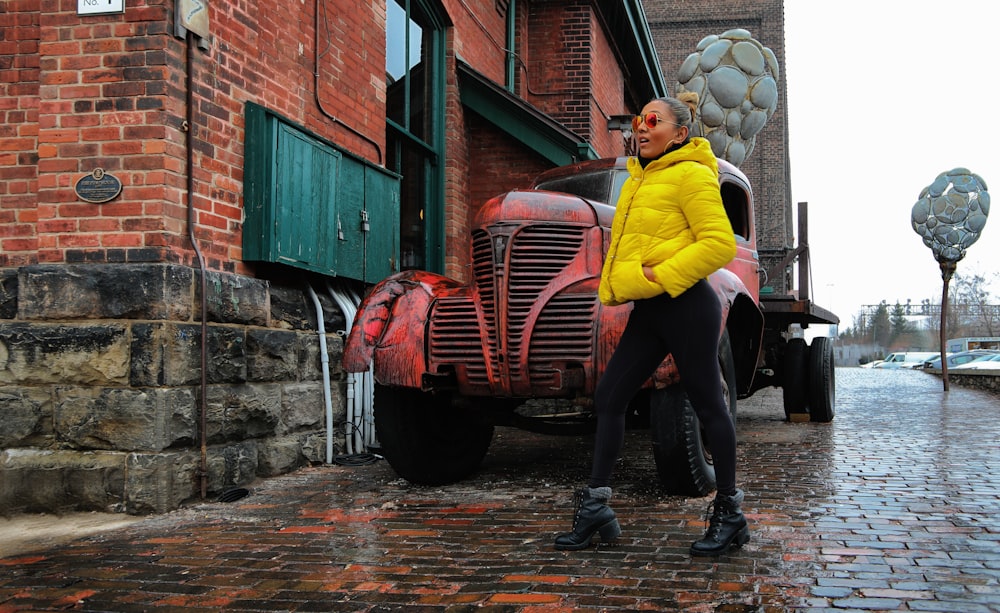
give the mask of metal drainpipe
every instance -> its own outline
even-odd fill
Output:
[[[319,49],[320,39],[320,10],[322,0],[315,0],[314,11],[314,97],[318,110],[326,117],[336,124],[342,127],[359,138],[373,146],[377,154],[379,166],[383,164],[383,154],[380,145],[374,140],[368,137],[353,127],[345,123],[334,115],[327,111],[323,104],[320,94],[320,73],[319,66],[322,55]],[[323,10],[325,16],[325,4]]]
[[[517,23],[516,14],[516,0],[509,0],[507,17],[506,62],[506,70],[507,90],[513,94],[515,91],[516,71],[515,67],[516,57],[516,27]]]
[[[201,334],[200,343],[200,368],[201,372],[199,402],[200,407],[200,462],[198,473],[200,480],[200,494],[202,499],[206,499],[208,478],[207,455],[207,299],[206,268],[204,258],[194,234],[195,220],[193,197],[194,188],[193,165],[193,134],[194,126],[192,65],[194,56],[193,34],[189,30],[185,37],[187,54],[185,91],[186,109],[185,130],[187,134],[186,143],[186,170],[187,178],[186,195],[188,235],[198,259],[200,283]]]

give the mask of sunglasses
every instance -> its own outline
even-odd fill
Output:
[[[680,127],[680,124],[663,120],[654,112],[650,112],[644,115],[636,115],[632,120],[632,126],[633,132],[637,132],[644,123],[649,129],[653,129],[660,123],[664,123]]]

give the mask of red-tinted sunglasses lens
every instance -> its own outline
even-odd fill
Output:
[[[649,129],[655,128],[659,120],[657,115],[651,112],[644,115],[637,115],[633,118],[632,123],[633,131],[638,131],[643,122]]]

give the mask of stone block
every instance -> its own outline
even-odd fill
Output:
[[[18,270],[8,268],[0,270],[0,319],[13,319],[17,316],[18,302]]]
[[[268,281],[245,276],[208,271],[206,275],[206,307],[209,321],[257,326],[267,326],[269,313],[268,300]],[[200,312],[200,283],[196,288],[196,303]]]
[[[303,440],[301,452],[306,460],[312,463],[326,463],[327,459],[326,455],[327,437],[326,432],[316,432],[305,436]],[[343,432],[335,431],[332,437],[332,455],[335,456],[345,452],[345,444]]]
[[[323,394],[323,387],[321,382],[306,383],[285,385],[282,389],[281,402],[280,421],[275,433],[279,435],[289,434],[296,431],[316,429],[325,427],[325,406]],[[335,421],[342,418],[344,411],[341,403],[335,398],[333,404]]]
[[[153,454],[129,454],[125,499],[126,512],[133,514],[162,513],[177,509],[184,502],[201,498],[201,454],[197,449]],[[206,451],[207,476],[206,483],[206,497],[214,497],[231,487],[248,485],[256,478],[259,450],[257,441],[245,441],[231,445],[209,447]]]
[[[201,324],[154,323],[150,324],[134,324],[130,349],[133,357],[130,367],[130,383],[135,386],[182,386],[201,385]],[[206,352],[208,370],[207,379],[209,383],[243,383],[246,379],[246,355],[244,328],[236,326],[225,326],[209,324]]]
[[[19,270],[18,313],[22,319],[37,320],[92,319],[152,319],[191,320],[193,270],[184,266],[157,264],[115,264],[40,265],[23,267]]]
[[[127,470],[123,496],[125,511],[130,514],[140,515],[155,513],[162,513],[176,509],[185,501],[197,496],[200,490],[200,483],[198,477],[200,466],[200,454],[196,451],[183,451],[147,454],[136,453],[128,454],[127,461]]]
[[[131,386],[140,387],[162,386],[166,384],[168,363],[165,363],[165,348],[168,329],[172,330],[176,327],[163,323],[134,323],[132,327],[132,332],[130,344],[130,369],[129,382]],[[180,379],[185,380],[194,379],[187,371]]]
[[[322,364],[320,358],[320,351],[318,335],[314,333],[309,334],[301,332],[303,341],[301,345],[302,349],[299,355],[299,381],[322,381]],[[327,348],[329,354],[331,349],[330,342],[334,337],[331,335],[327,335]],[[331,353],[330,362],[331,372],[332,372],[335,358]],[[336,361],[340,361],[343,357],[337,356]]]
[[[0,448],[8,448],[34,446],[51,446],[53,442],[53,429],[52,420],[53,412],[52,393],[50,388],[6,386],[0,389]]]
[[[207,438],[210,444],[263,437],[272,435],[281,418],[281,386],[277,384],[252,384],[248,385],[209,385],[207,396]]]
[[[260,443],[250,439],[233,444],[210,449],[208,456],[209,492],[220,493],[235,486],[241,486],[251,483],[257,476]]]
[[[123,388],[61,387],[56,390],[54,413],[54,430],[59,441],[77,448],[126,451],[155,452],[171,447],[192,445],[197,441],[198,417],[194,391],[187,388]]]
[[[300,355],[304,350],[303,344],[307,342],[302,334],[292,331],[264,329],[248,329],[246,335],[247,381],[298,381],[300,370]]]
[[[98,323],[79,325],[55,325],[32,323],[0,323],[0,384],[44,384],[127,385],[129,372],[129,351],[128,330],[126,324]]]
[[[270,290],[270,314],[272,327],[293,330],[316,330],[316,319],[313,313],[314,309],[310,298],[303,287],[292,287],[277,285],[271,285]]]
[[[342,363],[344,342],[344,338],[339,335],[327,335],[327,348],[329,356],[330,368],[331,376],[337,377],[344,373]]]
[[[244,383],[247,379],[246,341],[244,329],[240,327],[209,325],[208,330],[207,357],[208,367],[208,383]],[[200,373],[200,352],[195,354],[199,360],[193,372]]]
[[[90,511],[120,512],[125,478],[126,454],[113,452],[82,452],[29,449],[0,451],[0,513]]]
[[[299,436],[289,436],[270,439],[261,442],[259,446],[259,453],[257,471],[258,477],[270,477],[284,474],[302,466],[307,462],[302,453],[302,435]]]

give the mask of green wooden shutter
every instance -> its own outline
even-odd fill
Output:
[[[280,263],[329,275],[374,282],[398,270],[399,254],[399,210],[400,176],[344,151],[256,104],[247,103],[246,144],[244,175],[244,260]]]

